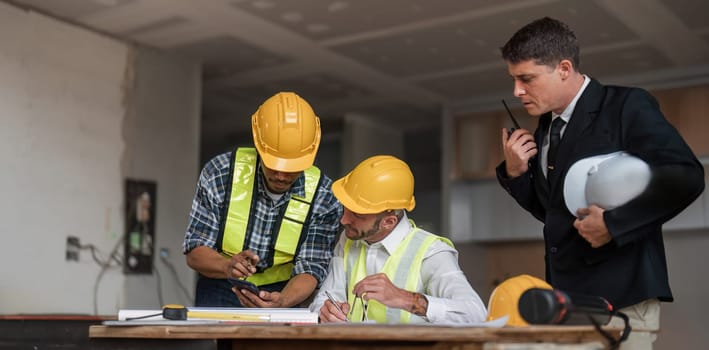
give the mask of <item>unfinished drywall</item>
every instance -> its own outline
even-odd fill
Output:
[[[140,290],[124,277],[119,267],[111,267],[103,274],[88,249],[79,251],[79,262],[65,260],[65,248],[68,235],[78,237],[82,245],[95,247],[95,259],[108,262],[109,252],[120,248],[124,229],[123,185],[126,177],[152,179],[158,183],[156,238],[158,247],[169,247],[183,283],[191,284],[179,247],[197,175],[197,161],[199,93],[199,65],[180,61],[165,55],[140,54],[143,50],[95,33],[31,12],[0,3],[0,103],[0,163],[4,165],[0,175],[2,226],[1,236],[5,247],[0,266],[0,313],[61,313],[112,314],[125,305],[157,305],[156,288]],[[166,272],[162,277],[163,290],[178,293],[174,278]]]

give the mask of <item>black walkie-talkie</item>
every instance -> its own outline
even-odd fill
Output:
[[[512,128],[508,129],[508,137],[517,129],[521,128],[520,127],[519,123],[518,123],[508,107],[508,106],[503,98],[502,101],[502,102],[510,117],[514,125],[514,128]]]

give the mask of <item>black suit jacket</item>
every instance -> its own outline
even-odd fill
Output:
[[[626,307],[650,298],[672,301],[661,229],[663,223],[675,216],[695,200],[704,190],[704,169],[688,146],[673,126],[666,121],[653,97],[643,89],[601,85],[597,80],[592,80],[577,102],[558,149],[554,169],[546,181],[539,163],[539,155],[531,160],[529,172],[512,179],[507,177],[504,162],[497,167],[497,176],[500,183],[522,207],[544,223],[545,255],[547,280],[553,287],[565,291],[605,297],[617,308]],[[582,158],[623,150],[642,159],[650,166],[652,177],[647,189],[640,196],[624,205],[604,212],[604,220],[613,238],[611,242],[599,248],[593,248],[579,234],[573,226],[575,218],[566,208],[563,196],[564,179],[569,167]],[[534,137],[540,151],[551,120],[551,113],[541,116]]]

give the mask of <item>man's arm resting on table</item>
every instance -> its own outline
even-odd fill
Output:
[[[303,273],[294,276],[289,281],[281,292],[280,303],[283,307],[292,307],[299,304],[307,299],[314,291],[318,283],[317,279],[313,276],[307,273]]]

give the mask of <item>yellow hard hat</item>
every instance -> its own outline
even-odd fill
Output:
[[[379,155],[368,158],[355,167],[349,174],[333,183],[332,188],[334,195],[347,209],[360,214],[372,214],[394,209],[405,209],[409,212],[415,208],[414,187],[414,176],[406,163],[395,157],[387,155]]]
[[[309,104],[297,94],[290,92],[280,92],[266,100],[252,116],[252,129],[255,146],[265,166],[270,169],[285,172],[297,172],[305,170],[313,165],[321,138],[320,121]]]
[[[496,319],[505,316],[509,316],[507,323],[510,326],[528,326],[528,324],[520,315],[518,306],[519,300],[522,294],[529,289],[534,288],[548,289],[551,290],[552,288],[548,283],[538,278],[529,275],[523,274],[508,279],[504,281],[493,290],[488,305],[488,321]]]

